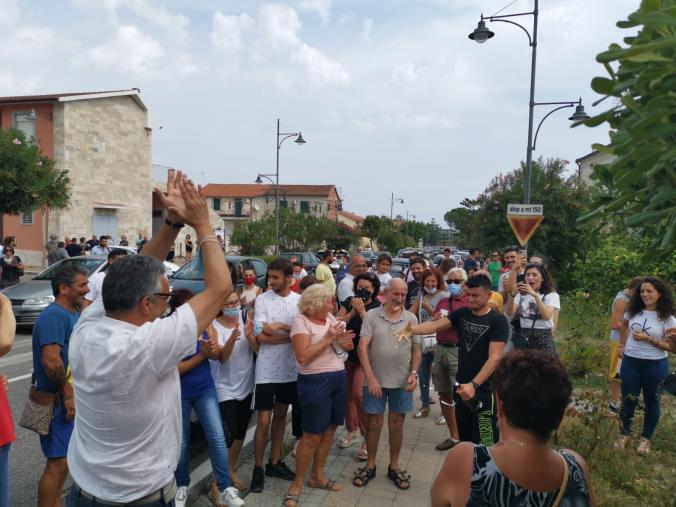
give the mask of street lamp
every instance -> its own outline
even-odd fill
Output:
[[[540,122],[535,135],[535,140],[544,120],[557,110],[575,106],[575,111],[569,119],[573,121],[578,121],[590,118],[583,109],[581,97],[578,101],[556,102],[535,102],[534,96],[535,88],[536,60],[538,16],[538,0],[534,0],[534,11],[528,12],[484,17],[482,13],[477,28],[467,36],[478,43],[484,43],[495,35],[486,27],[485,20],[492,22],[505,22],[516,26],[523,30],[527,36],[532,49],[531,62],[528,131],[526,162],[526,176],[524,184],[524,203],[530,203],[531,193],[532,153],[535,148],[535,143],[533,139],[533,118],[535,106],[544,105],[554,105],[558,106],[547,113]],[[504,18],[526,16],[533,15],[533,24],[532,35],[523,25]]]
[[[276,172],[273,174],[258,174],[255,183],[260,184],[262,183],[262,178],[266,178],[273,184],[275,191],[275,255],[279,255],[279,153],[283,142],[287,139],[293,137],[297,137],[294,141],[297,145],[302,145],[306,143],[300,131],[296,133],[284,133],[280,132],[280,121],[278,117],[277,121],[276,154]],[[274,182],[272,179],[273,175],[275,178]]]
[[[390,218],[392,221],[393,217],[393,207],[395,202],[399,203],[404,204],[404,199],[400,197],[395,197],[393,192],[391,195],[391,199]]]

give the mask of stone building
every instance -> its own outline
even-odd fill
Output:
[[[72,93],[28,96],[0,97],[0,128],[19,128],[29,137],[34,137],[44,154],[54,159],[59,167],[67,169],[71,182],[71,205],[65,210],[27,210],[18,216],[2,215],[2,234],[17,236],[17,252],[27,263],[40,265],[43,259],[43,247],[50,235],[54,234],[59,238],[109,234],[116,243],[123,234],[133,241],[139,232],[151,235],[152,208],[150,163],[151,149],[151,130],[147,125],[147,110],[137,89],[86,93]]]

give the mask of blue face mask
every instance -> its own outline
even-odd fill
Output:
[[[425,292],[430,295],[432,295],[436,293],[437,292],[437,288],[436,287],[432,288],[424,287]]]
[[[223,308],[223,312],[224,316],[229,317],[236,317],[240,315],[241,308],[238,304],[238,306],[232,308],[228,307]]]
[[[453,283],[448,286],[449,292],[452,297],[457,297],[461,295],[462,291],[462,285]]]

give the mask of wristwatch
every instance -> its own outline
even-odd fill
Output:
[[[416,375],[414,376],[418,377],[417,371],[414,370],[410,372],[410,375]]]
[[[179,222],[173,222],[168,219],[164,219],[166,220],[164,221],[166,225],[176,229],[180,229],[184,227],[184,224]]]
[[[478,390],[480,386],[480,385],[473,380],[469,383],[475,388],[473,389]]]

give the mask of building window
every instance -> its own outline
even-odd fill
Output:
[[[221,207],[221,199],[219,198],[213,198],[213,210],[216,211],[220,211]]]
[[[35,216],[34,212],[22,212],[21,215],[21,225],[34,225],[35,221]]]
[[[286,200],[280,200],[279,203],[279,207],[282,208],[287,209],[288,207],[288,201]]]
[[[31,117],[31,113],[27,112],[18,112],[13,114],[13,128],[17,129],[23,132],[27,139],[35,138],[35,118]]]
[[[300,212],[303,213],[309,213],[310,211],[310,205],[309,201],[300,201]]]
[[[235,208],[235,217],[240,217],[244,215],[242,215],[243,207],[243,201],[241,198],[237,198],[234,200]]]

